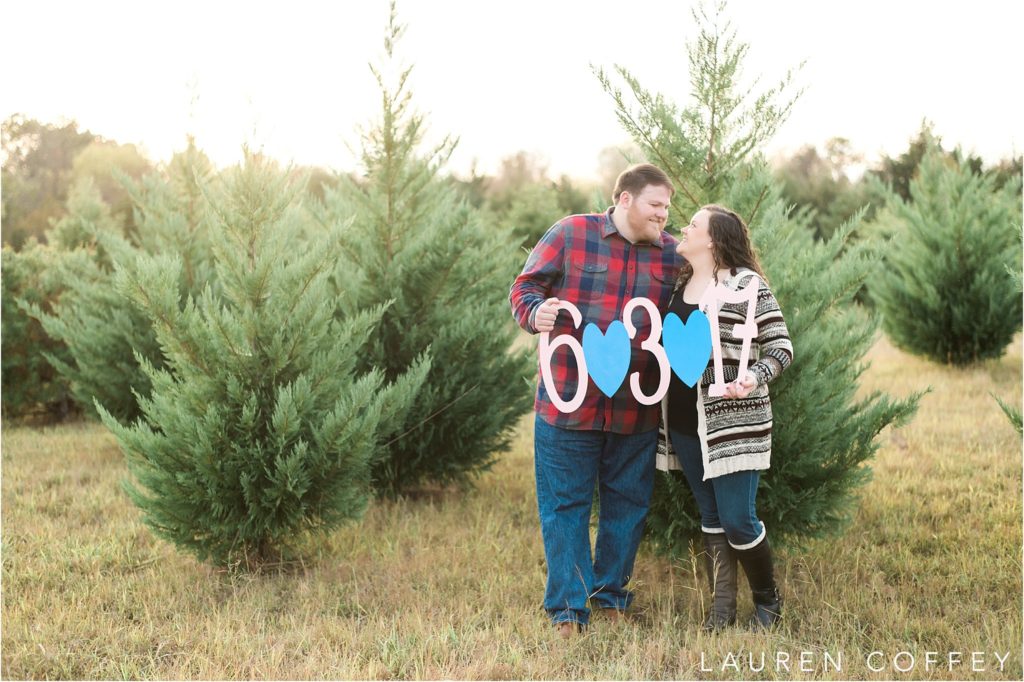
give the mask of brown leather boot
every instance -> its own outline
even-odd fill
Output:
[[[778,623],[782,617],[782,601],[774,577],[772,553],[766,536],[757,546],[746,550],[734,550],[743,566],[750,586],[755,610],[750,624],[754,627],[770,628]]]
[[[708,632],[713,632],[734,625],[736,621],[737,599],[737,561],[736,554],[729,544],[724,534],[703,533],[705,551],[703,555],[710,588],[712,595],[712,603],[702,629]]]

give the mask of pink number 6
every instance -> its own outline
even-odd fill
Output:
[[[549,398],[554,406],[563,413],[573,412],[581,406],[584,400],[589,383],[589,376],[582,346],[578,340],[569,334],[559,335],[553,342],[549,342],[550,332],[544,332],[540,334],[539,349],[539,355],[542,378]],[[563,345],[567,346],[576,358],[578,373],[578,384],[576,394],[568,401],[564,401],[558,393],[551,369],[551,358],[556,348]],[[572,316],[574,327],[578,329],[582,323],[582,315],[575,305],[562,299],[556,308],[566,310]]]

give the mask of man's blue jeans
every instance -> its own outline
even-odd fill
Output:
[[[739,550],[749,549],[761,542],[765,535],[765,527],[757,517],[755,504],[760,472],[755,470],[730,473],[707,480],[703,480],[704,471],[700,440],[696,437],[670,430],[673,448],[677,454],[700,511],[702,531],[706,533],[724,533],[731,546]]]
[[[593,430],[583,431],[569,430],[549,425],[538,416],[535,420],[535,466],[538,506],[548,571],[544,607],[554,622],[573,621],[586,625],[589,620],[588,597],[601,608],[627,609],[634,595],[625,589],[631,575],[653,489],[657,429],[643,433],[626,435]],[[599,485],[599,518],[597,540],[592,561],[589,528],[595,485]]]

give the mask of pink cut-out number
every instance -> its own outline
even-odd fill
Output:
[[[668,390],[671,370],[668,358],[663,346],[659,343],[662,331],[662,322],[659,310],[650,299],[639,297],[630,300],[623,309],[622,320],[630,339],[634,338],[637,331],[632,322],[632,313],[635,308],[640,307],[646,311],[651,321],[651,330],[648,338],[641,343],[641,348],[653,354],[657,360],[660,374],[658,389],[650,396],[645,395],[640,387],[639,372],[633,372],[630,376],[630,387],[633,395],[640,404],[650,405],[660,402]]]
[[[573,412],[581,406],[584,400],[589,383],[589,376],[582,346],[576,338],[568,334],[559,335],[554,341],[550,341],[550,332],[540,333],[539,352],[542,379],[550,400],[557,409],[564,413]],[[567,346],[576,358],[578,373],[578,382],[576,394],[568,401],[563,400],[559,394],[551,371],[551,359],[555,350],[562,345]],[[582,315],[576,306],[570,302],[564,300],[560,300],[555,310],[566,310],[573,319],[574,326],[577,330],[582,325]]]
[[[747,371],[752,341],[757,335],[757,326],[754,321],[757,297],[760,281],[757,275],[751,275],[746,287],[733,291],[721,283],[708,289],[701,301],[700,308],[708,311],[712,338],[714,373],[714,382],[708,388],[708,395],[712,397],[722,397],[725,393],[727,384],[724,380],[722,354],[718,315],[719,303],[748,303],[745,323],[733,325],[733,333],[736,338],[742,339],[741,353],[737,378],[743,377]]]

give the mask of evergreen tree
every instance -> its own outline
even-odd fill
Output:
[[[159,368],[164,364],[149,318],[113,287],[114,263],[127,267],[143,254],[173,254],[181,259],[182,267],[178,289],[182,299],[198,295],[207,284],[217,291],[213,278],[207,225],[209,218],[201,187],[214,181],[212,165],[191,139],[186,150],[173,156],[165,175],[149,174],[139,184],[126,179],[126,188],[135,203],[135,233],[125,237],[96,192],[84,189],[72,194],[69,215],[56,225],[49,239],[61,248],[74,249],[63,260],[59,275],[66,291],[50,313],[34,310],[49,335],[64,344],[70,357],[53,359],[54,367],[69,381],[76,401],[88,414],[95,414],[96,400],[118,419],[129,421],[140,415],[136,395],[148,396],[151,384],[136,355]]]
[[[492,466],[496,452],[507,443],[509,430],[532,403],[524,377],[532,371],[530,352],[510,349],[517,333],[509,319],[506,296],[520,259],[508,232],[482,223],[479,212],[460,200],[457,190],[438,173],[456,143],[448,138],[429,151],[420,152],[424,121],[421,115],[411,112],[407,79],[411,69],[400,69],[396,85],[390,85],[381,70],[371,67],[383,94],[382,119],[363,135],[362,158],[366,176],[357,180],[343,176],[338,190],[328,189],[320,218],[326,226],[351,219],[357,228],[348,233],[334,279],[342,293],[339,313],[347,315],[393,301],[359,364],[361,370],[379,366],[389,380],[405,372],[428,352],[433,359],[432,369],[417,398],[384,447],[387,453],[374,469],[374,483],[381,494],[396,494],[427,482],[467,484],[474,475]],[[395,67],[394,46],[402,33],[393,6],[385,40],[386,68]]]
[[[826,142],[824,151],[821,155],[813,145],[807,145],[777,165],[772,173],[781,184],[781,190],[785,198],[798,207],[812,209],[808,215],[815,238],[826,239],[832,235],[839,226],[854,216],[861,207],[874,205],[863,181],[853,183],[845,173],[851,164],[860,160],[859,155],[852,153],[847,140],[842,138],[833,138]]]
[[[0,304],[2,379],[2,413],[5,418],[16,418],[40,411],[49,415],[63,417],[68,415],[73,408],[68,382],[59,374],[48,359],[69,360],[68,352],[63,343],[47,335],[39,322],[28,314],[27,309],[51,310],[62,290],[56,274],[60,251],[38,243],[32,236],[17,252],[9,245],[4,246],[2,252],[2,300]]]
[[[40,409],[52,415],[66,416],[72,412],[70,378],[59,370],[73,359],[61,338],[50,335],[36,316],[52,313],[66,293],[61,272],[68,267],[68,252],[78,249],[95,249],[94,230],[113,231],[119,229],[90,177],[71,185],[65,215],[51,224],[51,229],[45,236],[48,243],[41,245],[32,237],[19,253],[5,246],[3,257],[3,403],[5,416],[14,417]]]
[[[87,176],[71,185],[66,209],[67,213],[59,220],[54,223],[52,228],[46,235],[48,243],[60,250],[69,251],[79,248],[86,248],[96,246],[96,232],[115,233],[121,232],[121,224],[114,219],[108,206],[103,200],[91,177]]]
[[[649,92],[624,67],[614,66],[614,72],[626,85],[636,105],[629,102],[622,90],[602,68],[595,71],[599,81],[614,101],[618,119],[650,161],[664,170],[674,182],[673,208],[687,219],[703,205],[729,197],[749,222],[754,222],[762,205],[776,189],[770,176],[764,172],[751,173],[751,166],[763,167],[763,159],[752,157],[774,134],[787,117],[800,92],[787,99],[782,98],[792,87],[796,70],[789,71],[775,86],[764,91],[750,104],[746,103],[748,92],[740,88],[741,66],[750,46],[738,42],[735,31],[724,17],[725,3],[719,1],[710,17],[703,4],[693,11],[694,20],[701,27],[697,40],[688,47],[693,104],[680,108],[660,94]]]
[[[865,464],[877,449],[876,436],[885,426],[907,420],[916,409],[917,397],[897,401],[877,392],[857,400],[857,382],[865,368],[862,359],[876,337],[877,319],[853,303],[853,296],[873,268],[869,244],[850,244],[859,216],[848,222],[826,241],[815,241],[805,213],[790,213],[758,149],[785,119],[794,100],[779,102],[790,83],[790,75],[749,104],[737,84],[747,45],[738,42],[728,22],[723,22],[724,4],[718,4],[712,17],[702,9],[694,13],[701,33],[689,50],[693,102],[684,108],[671,104],[661,95],[647,91],[624,68],[615,68],[636,103],[632,105],[604,71],[597,74],[615,103],[620,121],[649,158],[666,169],[677,187],[672,207],[681,223],[707,202],[729,205],[746,218],[773,291],[783,309],[794,346],[794,364],[770,387],[774,417],[772,467],[762,478],[757,511],[775,538],[793,540],[836,532],[847,518],[857,490],[870,476]],[[648,534],[662,551],[682,556],[701,531],[696,505],[680,471],[658,477],[648,521]]]
[[[303,241],[305,215],[293,203],[300,189],[268,163],[249,153],[244,167],[227,174],[221,190],[209,192],[209,235],[219,296],[207,285],[199,296],[181,301],[182,258],[176,255],[144,256],[119,272],[117,286],[147,313],[155,331],[167,368],[158,369],[139,357],[153,388],[151,396],[138,398],[143,416],[133,425],[124,425],[100,406],[102,420],[118,437],[135,480],[125,486],[155,532],[206,561],[252,567],[287,556],[313,537],[363,513],[370,491],[370,469],[382,432],[389,432],[407,409],[430,364],[421,363],[386,387],[382,371],[360,372],[355,368],[384,311],[382,305],[338,320],[328,276],[342,249],[344,226],[325,230],[317,241]]]
[[[934,146],[925,153],[917,175],[909,184],[910,201],[905,201],[894,191],[890,192],[887,207],[877,220],[892,237],[886,249],[886,264],[870,291],[883,316],[883,328],[897,346],[935,361],[961,366],[989,358],[1000,357],[1020,327],[1022,311],[1021,291],[1004,265],[1013,261],[1019,271],[1021,245],[1018,233],[1022,218],[1019,194],[1020,178],[1006,183],[997,191],[993,175],[976,173],[965,161],[956,161]]]

